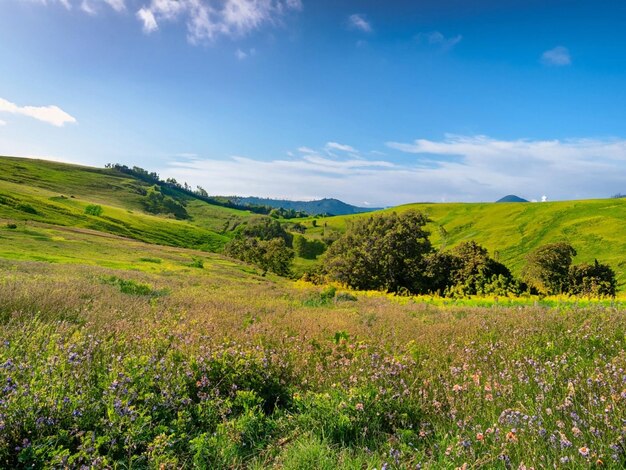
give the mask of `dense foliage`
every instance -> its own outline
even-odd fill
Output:
[[[423,292],[427,286],[425,257],[432,251],[428,233],[424,228],[429,219],[419,212],[409,211],[401,214],[377,215],[355,221],[345,234],[331,245],[326,255],[325,262],[325,270],[331,278],[357,289],[385,290],[391,292]]]
[[[395,293],[404,292],[415,294],[432,293],[449,297],[480,295],[518,295],[524,293],[538,293],[542,295],[566,294],[602,297],[616,295],[616,274],[609,266],[602,264],[571,266],[576,252],[572,245],[562,242],[542,246],[527,255],[527,263],[523,271],[523,282],[516,279],[505,265],[490,257],[487,249],[472,241],[463,242],[448,251],[434,251],[429,241],[429,233],[423,229],[428,220],[423,214],[410,211],[399,215],[394,213],[377,215],[356,221],[329,249],[324,260],[324,269],[329,278],[356,289],[373,290],[384,290]]]
[[[316,259],[319,255],[323,254],[326,249],[326,244],[319,240],[310,240],[300,235],[296,234],[293,239],[293,248],[296,255],[302,258],[307,259]]]
[[[269,271],[279,275],[286,276],[290,274],[291,264],[294,257],[294,253],[292,249],[287,246],[283,238],[273,238],[266,240],[252,237],[240,236],[235,238],[225,246],[224,253],[228,256],[253,264],[261,268],[264,275]]]

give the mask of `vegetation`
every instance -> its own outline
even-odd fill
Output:
[[[540,246],[552,243],[567,242],[577,250],[576,262],[592,264],[595,258],[609,265],[615,270],[618,286],[626,284],[626,261],[623,255],[626,251],[626,203],[626,199],[602,199],[597,200],[532,203],[465,203],[413,204],[397,207],[376,213],[402,212],[412,210],[422,211],[431,221],[425,227],[431,234],[430,239],[433,246],[439,249],[450,249],[465,241],[474,241],[488,250],[500,262],[506,265],[516,277],[521,277],[521,272],[526,262],[526,255]],[[352,221],[369,217],[370,213],[351,216],[332,217],[319,220],[316,228],[312,226],[312,220],[303,222],[307,225],[306,237],[319,239],[332,230],[343,233]]]
[[[397,293],[403,290],[414,293],[425,292],[427,285],[425,274],[425,257],[431,252],[432,248],[428,237],[429,233],[423,229],[428,221],[421,213],[410,211],[401,214],[375,215],[368,218],[355,221],[346,234],[331,245],[325,257],[325,270],[331,278],[355,289],[370,290],[383,290]]]
[[[623,468],[625,462],[623,377],[626,324],[622,303],[582,307],[562,302],[558,309],[535,306],[536,298],[511,307],[496,304],[495,308],[429,306],[408,298],[369,293],[339,292],[333,287],[317,288],[270,276],[260,277],[238,263],[210,254],[154,245],[72,229],[35,225],[0,232],[6,243],[0,244],[0,381],[3,391],[0,407],[0,467],[225,468],[457,468],[582,467]],[[189,267],[194,258],[203,259],[205,270]],[[58,257],[47,262],[33,261],[52,251]]]
[[[309,240],[303,236],[299,235],[295,235],[293,239],[293,248],[296,255],[302,258],[307,259],[316,259],[319,255],[323,254],[326,249],[326,246],[324,242],[317,240]]]

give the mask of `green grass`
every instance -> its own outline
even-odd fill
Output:
[[[479,468],[589,468],[601,459],[603,468],[623,468],[626,458],[624,370],[626,366],[626,317],[622,299],[612,303],[567,299],[456,299],[397,297],[376,292],[349,293],[268,275],[215,253],[147,243],[89,229],[16,219],[16,229],[0,221],[0,468],[170,468],[379,469],[428,468],[432,469]],[[115,208],[102,203],[103,215]],[[81,209],[83,201],[72,200]]]
[[[626,283],[626,236],[626,200],[621,199],[593,200],[538,203],[475,203],[409,204],[386,210],[391,211],[419,210],[429,215],[433,222],[429,226],[434,247],[451,247],[463,241],[474,240],[489,249],[490,253],[518,274],[523,266],[525,254],[541,245],[558,241],[566,241],[572,244],[578,253],[575,262],[591,262],[595,259],[607,263],[615,270],[620,284]],[[343,232],[350,221],[370,214],[355,215],[318,219],[318,227],[312,227],[310,219],[304,222],[307,226],[307,235],[320,238],[325,228]],[[445,229],[446,237],[441,236],[440,225]]]
[[[360,292],[348,301],[333,288],[319,288],[249,271],[249,267],[214,254],[150,244],[86,230],[31,223],[26,227],[0,230],[0,382],[3,392],[0,404],[0,467],[223,468],[325,469],[338,468],[406,468],[455,469],[466,464],[471,468],[587,468],[602,460],[602,468],[622,468],[626,460],[624,449],[626,315],[619,305],[561,303],[557,308],[525,303],[426,304],[416,299]],[[189,265],[202,259],[203,270]]]
[[[214,206],[187,196],[182,196],[188,203],[191,220],[183,221],[147,214],[142,211],[140,191],[149,187],[146,183],[115,171],[45,161],[0,157],[0,217],[16,221],[34,221],[63,226],[86,228],[153,243],[212,251],[220,251],[229,238],[231,229],[251,215],[247,212]],[[94,205],[101,206],[102,212],[93,213]]]

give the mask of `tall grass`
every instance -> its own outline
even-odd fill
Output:
[[[341,301],[326,291],[243,274],[237,267],[212,261],[206,269],[181,268],[178,272],[147,272],[5,260],[0,266],[0,467],[235,468],[453,468],[578,468],[585,467],[622,468],[626,464],[624,425],[626,418],[626,318],[624,310],[601,305],[549,307],[530,305],[479,307],[400,302],[381,296],[358,295],[356,301]],[[169,289],[168,295],[158,297],[125,292],[118,282],[102,283],[112,277],[156,290]]]

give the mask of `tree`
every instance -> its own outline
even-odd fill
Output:
[[[452,279],[455,285],[464,287],[464,294],[468,295],[472,295],[489,293],[487,286],[501,276],[503,280],[512,280],[512,275],[509,269],[501,263],[489,257],[488,250],[478,244],[474,241],[468,241],[460,244],[452,250],[453,254],[459,259],[458,267],[452,274]]]
[[[489,294],[505,295],[510,291],[517,291],[517,286],[510,271],[507,267],[491,258],[487,250],[473,241],[468,241],[460,244],[449,252],[437,252],[430,255],[427,259],[427,266],[426,271],[429,281],[429,291],[446,295],[466,295]]]
[[[302,258],[307,259],[316,259],[318,255],[323,254],[326,248],[326,246],[322,241],[318,240],[309,240],[302,235],[296,234],[293,239],[293,248],[296,255]]]
[[[414,211],[408,211],[398,215],[397,213],[373,215],[368,218],[355,221],[341,237],[330,246],[325,258],[325,269],[329,277],[357,289],[374,289],[397,293],[404,289],[414,293],[425,292],[427,285],[427,279],[424,272],[426,255],[432,251],[429,234],[424,228],[429,219],[421,213]]]
[[[551,295],[563,293],[568,290],[569,272],[573,257],[576,256],[576,251],[570,244],[563,242],[544,245],[529,253],[526,257],[526,265],[523,269],[522,274],[523,278],[530,288],[535,289],[538,293],[546,295]]]
[[[263,271],[263,275],[270,271],[276,274],[285,276],[290,273],[291,263],[294,256],[293,250],[287,247],[283,238],[276,238],[269,240],[261,240],[240,235],[234,239],[225,246],[224,253],[229,256],[259,266]]]
[[[242,234],[247,237],[251,237],[266,241],[276,238],[282,238],[288,247],[292,247],[292,235],[287,232],[277,220],[267,217],[256,217],[249,220],[242,230]]]
[[[574,265],[569,268],[569,292],[575,295],[601,297],[615,297],[617,283],[615,273],[608,265],[602,264],[595,260],[593,265],[585,264]]]

